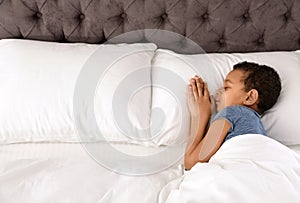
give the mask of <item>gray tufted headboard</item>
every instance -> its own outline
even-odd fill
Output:
[[[300,0],[0,0],[0,38],[20,38],[62,42],[72,42],[103,43],[109,39],[129,31],[145,29],[159,29],[171,31],[187,37],[199,45],[207,52],[248,52],[261,51],[292,50],[300,49]],[[144,34],[138,41],[150,41]]]

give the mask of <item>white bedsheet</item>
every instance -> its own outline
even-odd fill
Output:
[[[158,195],[162,187],[170,181],[182,175],[182,170],[181,166],[175,166],[156,174],[144,176],[128,176],[115,173],[101,166],[92,159],[84,150],[80,144],[46,143],[29,143],[25,144],[13,144],[0,146],[0,203],[15,203],[19,202],[26,203],[45,203],[50,202],[63,203],[67,202],[74,203],[124,203],[128,202],[133,203],[152,203],[157,202]],[[141,146],[130,146],[133,153],[140,150]]]
[[[159,203],[176,203],[227,202],[234,203],[247,202],[251,203],[256,202],[273,202],[287,202],[291,203],[296,202],[300,202],[300,156],[299,151],[291,149],[270,138],[264,136],[252,134],[248,134],[232,138],[224,143],[214,156],[210,159],[209,163],[198,163],[189,171],[182,176],[172,181],[163,188],[159,197]]]

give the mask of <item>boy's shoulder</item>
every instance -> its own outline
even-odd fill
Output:
[[[213,120],[214,120],[218,119],[222,117],[226,118],[230,118],[230,120],[236,120],[240,118],[238,117],[251,117],[255,116],[260,118],[259,114],[254,110],[248,107],[240,105],[234,105],[226,107],[216,114]]]
[[[258,116],[260,115],[254,110],[248,107],[241,105],[233,105],[231,106],[225,107],[222,111],[229,113],[253,113]]]

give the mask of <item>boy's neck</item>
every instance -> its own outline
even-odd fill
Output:
[[[257,103],[256,103],[252,105],[244,105],[244,106],[249,108],[255,111],[260,115],[261,115],[260,111],[259,111]]]

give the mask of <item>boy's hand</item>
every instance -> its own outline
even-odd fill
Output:
[[[188,87],[188,102],[191,115],[192,116],[200,116],[200,119],[207,119],[207,121],[208,121],[211,115],[211,109],[212,103],[210,99],[210,95],[207,87],[207,83],[205,83],[202,79],[197,76],[194,76],[196,77],[190,79],[190,83]]]

